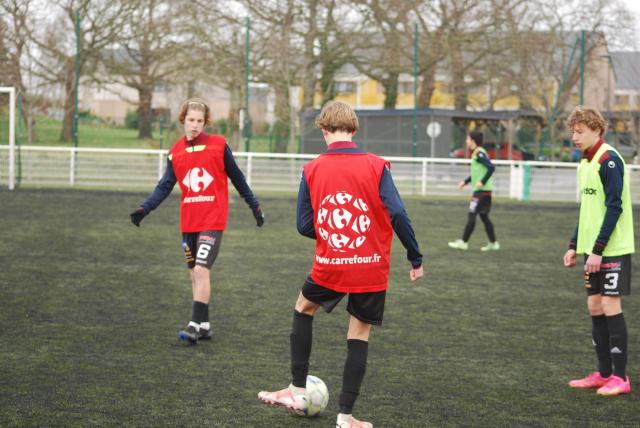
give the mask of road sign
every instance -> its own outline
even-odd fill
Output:
[[[440,123],[435,121],[430,121],[426,128],[426,132],[428,136],[432,138],[436,138],[441,134],[442,128],[442,127]]]

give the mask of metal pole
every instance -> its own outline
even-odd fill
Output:
[[[9,190],[13,190],[15,187],[15,100],[15,88],[10,88],[9,91],[10,101],[9,124],[9,169],[8,186]]]
[[[21,164],[21,148],[23,136],[22,127],[22,119],[24,119],[24,115],[20,114],[23,110],[23,94],[19,89],[18,94],[17,121],[17,151],[16,155],[17,159],[17,185],[19,186],[21,182],[22,171]]]
[[[414,77],[413,93],[414,99],[413,117],[412,140],[412,156],[415,157],[417,153],[417,97],[418,75],[418,54],[418,40],[419,32],[417,23],[415,23],[414,32],[414,58],[413,71]]]
[[[501,121],[499,119],[497,122],[497,132],[496,153],[496,159],[499,159],[499,152],[500,154],[503,143],[502,145],[502,142]],[[510,153],[508,155],[508,159],[510,159],[511,158]],[[510,147],[509,150],[510,152]]]
[[[72,135],[74,147],[78,147],[79,143],[78,136],[78,119],[79,115],[78,108],[79,83],[80,71],[80,36],[80,14],[79,9],[76,13],[75,31],[76,33],[76,46],[75,69],[75,86],[74,109],[72,132]]]
[[[246,17],[246,28],[245,51],[245,95],[244,106],[245,112],[243,120],[244,120],[243,129],[245,140],[245,151],[248,152],[250,151],[250,131],[248,126],[250,121],[249,116],[249,85],[250,65],[249,61],[250,41],[250,17]]]
[[[160,150],[164,149],[163,148],[164,137],[163,133],[164,129],[164,116],[160,116],[159,123],[160,144]]]
[[[580,37],[581,48],[580,65],[580,105],[584,105],[584,98],[585,76],[585,66],[586,44],[586,31],[582,29]]]
[[[435,157],[435,139],[434,134],[432,131],[430,137],[431,137],[430,148],[430,157],[433,158]],[[434,123],[433,110],[432,108],[431,110],[430,123]]]

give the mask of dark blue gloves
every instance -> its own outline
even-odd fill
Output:
[[[147,212],[143,209],[145,208],[140,207],[135,211],[130,214],[130,218],[132,223],[138,227],[140,226],[140,223],[147,214]]]
[[[252,209],[253,214],[256,221],[257,227],[261,227],[263,226],[265,217],[262,211],[259,206]]]

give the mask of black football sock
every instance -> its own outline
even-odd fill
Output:
[[[306,380],[309,368],[309,360],[312,344],[312,338],[313,316],[294,311],[292,331],[290,337],[291,361],[292,384],[296,387],[306,387]]]
[[[339,399],[339,404],[340,412],[344,414],[351,414],[356,400],[366,371],[368,348],[368,342],[356,339],[351,339],[347,341],[348,351],[343,374],[343,384],[341,393]]]
[[[474,213],[469,213],[467,223],[464,230],[462,239],[464,242],[468,242],[471,235],[474,230],[476,221],[476,214]]]
[[[597,315],[595,316],[591,316],[592,322],[592,337],[598,361],[598,366],[601,376],[608,377],[612,374],[612,363],[609,342],[609,331],[607,323],[607,317],[604,315]]]
[[[198,325],[200,325],[200,323],[204,321],[204,316],[205,312],[207,309],[208,305],[205,303],[197,301],[193,301],[192,312],[192,316],[191,321]]]
[[[206,304],[206,308],[205,309],[203,318],[202,322],[209,322],[209,304]]]
[[[496,238],[493,224],[489,218],[488,214],[480,214],[480,217],[484,224],[486,233],[490,242],[494,243],[496,242]]]
[[[623,379],[626,379],[627,347],[628,338],[627,337],[627,326],[623,314],[622,313],[612,316],[606,316],[609,333],[610,349],[611,357],[613,364],[613,374]]]

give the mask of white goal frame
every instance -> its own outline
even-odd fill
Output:
[[[13,190],[15,187],[15,127],[16,105],[16,91],[14,87],[0,87],[0,93],[9,93],[9,143],[8,176],[8,186],[9,190]]]

